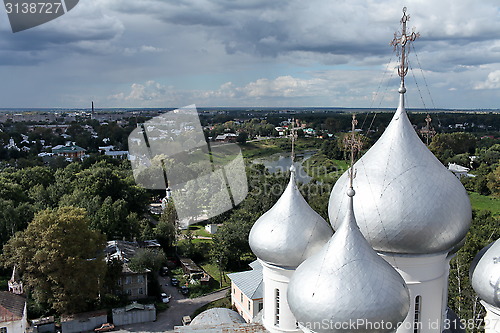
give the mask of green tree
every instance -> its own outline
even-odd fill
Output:
[[[174,205],[172,201],[170,201],[165,208],[161,216],[157,225],[154,229],[155,234],[157,239],[163,247],[163,248],[167,249],[172,247],[176,241],[177,237],[178,229],[178,218],[176,210]]]
[[[243,131],[239,133],[237,137],[236,142],[240,143],[241,144],[246,144],[248,137],[248,133]]]
[[[439,159],[443,162],[447,162],[447,160],[455,155],[460,154],[467,153],[472,154],[475,152],[476,144],[476,139],[473,134],[462,132],[456,132],[452,133],[440,133],[433,137],[432,141],[429,146],[429,148],[436,156]]]
[[[24,283],[37,303],[44,305],[58,313],[74,313],[87,310],[89,302],[97,299],[106,268],[103,258],[105,239],[101,233],[90,229],[90,224],[84,209],[72,207],[63,207],[53,210],[46,210],[39,212],[28,226],[26,230],[19,232],[4,245],[1,260],[5,267],[12,267],[16,265],[20,269]]]
[[[142,271],[149,270],[153,272],[158,272],[161,267],[166,263],[167,259],[165,253],[161,250],[157,249],[145,248],[140,248],[136,253],[131,259],[129,265],[130,268],[135,271]]]
[[[107,236],[108,240],[125,238],[130,239],[139,234],[139,222],[136,214],[129,214],[126,203],[122,198],[114,201],[108,195],[96,213],[92,218],[92,227],[99,230]]]
[[[487,185],[492,194],[500,197],[500,165],[498,165],[496,169],[491,172],[487,177]]]
[[[484,318],[484,311],[482,307],[479,303],[479,299],[472,287],[469,277],[469,269],[473,260],[477,253],[490,243],[500,237],[500,219],[493,217],[490,211],[473,211],[473,218],[471,227],[467,235],[466,242],[450,263],[449,288],[448,304],[461,319],[474,319],[476,324],[480,324],[480,319]],[[469,332],[479,332],[479,327],[468,329]]]

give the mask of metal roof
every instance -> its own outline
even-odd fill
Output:
[[[362,233],[375,250],[385,252],[407,254],[430,254],[448,251],[464,238],[469,228],[472,216],[471,205],[465,189],[459,180],[431,153],[418,136],[409,120],[404,107],[404,94],[400,92],[400,104],[385,132],[380,138],[354,165],[356,176],[354,188],[358,194],[354,206],[357,221]],[[335,230],[339,227],[347,211],[347,199],[345,195],[348,185],[348,176],[345,172],[333,187],[329,202],[329,218]]]
[[[472,285],[473,288],[481,299],[487,303],[495,307],[500,308],[500,238],[486,247],[477,254],[472,263],[470,272]]]
[[[390,331],[405,319],[409,309],[410,302],[408,289],[403,279],[396,270],[373,250],[360,231],[356,223],[352,206],[352,194],[348,200],[349,208],[343,222],[326,246],[318,253],[310,257],[297,268],[290,281],[287,294],[288,303],[292,312],[299,323],[305,327],[314,327],[315,333],[330,332],[346,332],[346,330],[338,329],[321,323],[328,322],[342,324],[352,322],[357,323],[359,319],[365,321],[356,327],[356,332],[374,332],[373,327],[369,327],[371,323],[379,322],[392,323],[376,332],[386,332]]]
[[[290,180],[284,192],[274,206],[256,221],[249,234],[249,243],[253,253],[260,259],[270,264],[286,267],[296,267],[307,258],[321,249],[328,241],[334,232],[322,217],[311,208],[300,193],[295,180],[295,170],[291,169]]]
[[[263,298],[263,284],[262,265],[256,261],[251,264],[256,267],[249,271],[240,272],[228,274],[227,275],[236,286],[250,299],[259,299]]]

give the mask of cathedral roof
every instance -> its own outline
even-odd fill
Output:
[[[474,289],[480,298],[487,303],[500,309],[500,240],[497,240],[479,252],[474,259],[470,269],[472,285]]]
[[[376,253],[365,239],[357,226],[352,207],[352,196],[355,192],[351,190],[347,199],[348,207],[344,220],[329,242],[321,251],[304,261],[297,269],[291,279],[288,290],[288,302],[294,316],[301,325],[315,332],[341,332],[334,323],[346,323],[364,320],[366,325],[383,322],[387,323],[387,327],[383,328],[380,332],[394,331],[397,324],[405,319],[409,308],[409,292],[403,279],[396,270]],[[360,332],[373,332],[373,328],[359,324],[353,331]],[[331,327],[325,327],[324,322],[331,323]]]
[[[408,254],[428,254],[448,251],[464,238],[469,228],[471,219],[471,208],[468,196],[460,181],[450,172],[441,163],[420,140],[408,118],[404,106],[404,94],[406,90],[403,86],[400,90],[400,104],[389,125],[378,141],[355,163],[356,181],[354,188],[359,195],[354,205],[354,209],[360,229],[365,237],[375,250],[384,252]],[[348,201],[344,194],[349,182],[345,172],[336,183],[331,194],[329,204],[329,217],[334,229],[338,229],[348,208]]]
[[[268,263],[285,267],[296,267],[307,258],[318,251],[330,238],[333,232],[325,220],[310,207],[300,193],[295,180],[295,172],[293,168],[290,177],[289,184],[282,195],[273,207],[258,219],[250,231],[249,240],[250,246],[254,254],[260,259]]]

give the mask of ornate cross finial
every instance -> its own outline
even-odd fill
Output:
[[[406,6],[403,9],[403,15],[401,19],[402,26],[402,30],[400,35],[397,33],[394,34],[394,38],[390,43],[394,48],[399,50],[399,46],[401,48],[400,57],[400,64],[398,68],[398,73],[401,78],[401,84],[404,88],[404,78],[408,71],[408,61],[407,56],[409,51],[406,47],[408,43],[415,41],[420,35],[420,34],[413,31],[411,33],[407,33],[407,29],[406,25],[410,18],[410,16],[406,14]]]
[[[434,136],[436,132],[431,128],[430,124],[432,120],[432,119],[428,113],[427,116],[425,119],[426,123],[426,127],[420,131],[423,135],[424,133],[426,137],[426,145],[429,145],[429,138]]]
[[[291,135],[291,156],[292,164],[293,166],[295,156],[294,152],[295,136],[295,129],[294,127],[295,123],[295,119],[293,118],[292,117]]]
[[[355,173],[353,169],[355,152],[361,150],[362,146],[362,141],[355,136],[356,125],[359,124],[354,113],[352,117],[352,122],[351,135],[345,137],[344,141],[344,145],[346,149],[350,149],[350,168],[348,172],[349,176],[349,186],[352,190],[353,184],[353,180],[355,177]]]

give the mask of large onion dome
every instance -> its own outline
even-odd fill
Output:
[[[360,194],[354,205],[354,209],[360,229],[365,237],[375,250],[385,252],[407,254],[430,254],[448,251],[464,238],[469,228],[472,215],[468,195],[459,180],[441,164],[422,142],[416,133],[405,112],[403,95],[406,90],[403,86],[400,90],[400,104],[388,127],[378,141],[354,165],[356,176],[355,191]],[[345,172],[336,183],[331,193],[329,204],[329,215],[333,228],[338,229],[348,209],[348,201],[344,195],[348,182],[348,177]]]
[[[357,226],[352,207],[352,196],[355,192],[351,189],[349,193],[351,197],[346,200],[349,207],[344,220],[329,242],[321,251],[304,261],[297,269],[291,279],[288,290],[288,303],[292,312],[302,328],[312,332],[394,332],[398,324],[404,320],[408,312],[410,302],[408,289],[403,279],[396,270],[376,253],[365,239]],[[355,326],[348,325],[355,322]]]
[[[251,249],[257,257],[265,262],[279,266],[295,268],[307,258],[321,249],[328,241],[334,232],[326,221],[309,206],[298,190],[295,179],[295,170],[292,166],[289,184],[282,195],[273,207],[257,220],[250,231],[249,242]]]
[[[473,288],[481,299],[487,303],[500,309],[500,240],[497,240],[478,253],[471,266],[471,279]]]

